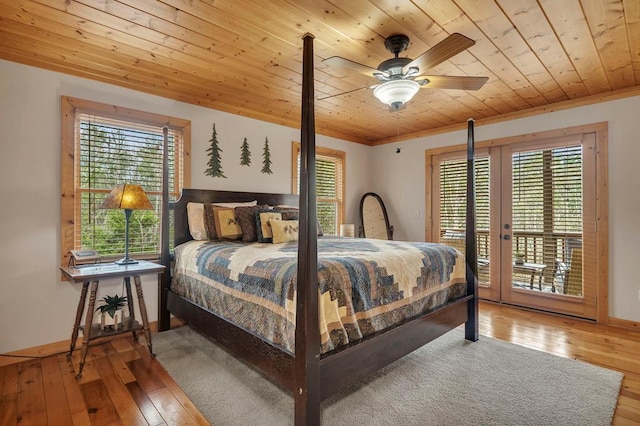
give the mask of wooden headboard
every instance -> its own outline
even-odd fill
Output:
[[[283,194],[261,193],[229,191],[208,190],[196,189],[183,189],[180,197],[174,204],[174,245],[176,246],[185,242],[192,240],[188,225],[187,206],[188,202],[208,203],[225,202],[243,202],[257,200],[258,205],[266,204],[274,206],[277,205],[292,205],[297,206],[299,202],[299,196],[294,194]]]

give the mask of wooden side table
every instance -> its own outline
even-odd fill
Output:
[[[152,350],[151,333],[149,327],[146,306],[144,300],[140,276],[148,274],[161,274],[166,266],[146,261],[140,261],[136,264],[122,265],[111,263],[91,265],[86,265],[76,268],[70,268],[60,267],[61,271],[74,283],[82,282],[82,288],[71,338],[70,350],[66,357],[70,358],[75,347],[79,329],[83,330],[82,350],[77,379],[81,378],[89,343],[91,340],[128,332],[132,332],[137,341],[136,331],[143,330],[151,356],[155,357]],[[129,317],[124,319],[122,327],[116,330],[110,329],[102,330],[99,325],[92,323],[95,310],[95,302],[100,280],[119,277],[124,278],[129,312]],[[135,315],[130,280],[133,276],[140,312],[142,319],[142,325],[135,319]],[[81,319],[84,311],[89,287],[90,291],[89,302],[86,314],[84,327],[80,326]]]

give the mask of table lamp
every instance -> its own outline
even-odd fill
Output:
[[[124,265],[139,263],[129,257],[129,222],[133,210],[149,210],[154,209],[146,194],[140,185],[127,184],[123,184],[115,187],[109,194],[102,204],[100,208],[105,209],[123,209],[125,214],[125,251],[124,258],[114,263]]]

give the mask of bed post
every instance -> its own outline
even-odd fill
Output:
[[[294,396],[295,400],[295,426],[308,426],[319,425],[320,417],[320,379],[319,368],[320,348],[317,271],[317,235],[315,141],[314,102],[313,37],[308,33],[303,36],[303,60],[301,138],[299,221],[296,316],[294,372],[295,380]]]
[[[467,159],[467,183],[466,194],[467,198],[466,219],[466,242],[465,246],[466,272],[467,294],[475,296],[468,303],[468,310],[467,320],[465,324],[465,339],[472,341],[477,341],[479,336],[478,329],[478,292],[477,269],[476,233],[475,210],[475,185],[474,162],[474,120],[469,118],[468,124]]]
[[[158,331],[167,331],[170,327],[170,315],[166,306],[167,292],[170,285],[171,274],[170,255],[169,226],[169,221],[168,166],[168,129],[165,125],[163,128],[163,146],[162,169],[162,186],[161,209],[161,237],[160,241],[161,245],[160,263],[166,266],[160,277],[160,285],[158,297],[158,324],[157,322]]]

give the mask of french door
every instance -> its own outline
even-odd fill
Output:
[[[596,133],[580,133],[575,135],[507,143],[476,149],[475,162],[478,275],[480,298],[592,319],[597,316],[596,195]],[[454,151],[427,156],[431,172],[427,180],[428,211],[431,215],[431,232],[427,232],[428,239],[464,250],[466,163],[465,152]]]

